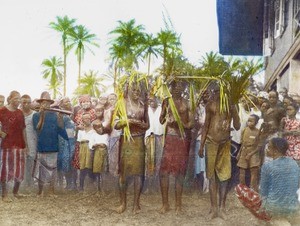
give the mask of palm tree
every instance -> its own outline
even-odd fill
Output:
[[[64,64],[63,63],[61,59],[62,58],[56,58],[58,57],[54,56],[47,59],[43,60],[42,64],[41,64],[44,69],[42,72],[43,78],[45,79],[49,79],[49,89],[52,90],[53,90],[53,98],[55,99],[58,93],[59,93],[59,89],[62,79],[62,74],[61,70]]]
[[[126,70],[130,70],[134,66],[138,67],[138,54],[140,53],[139,48],[141,44],[144,40],[144,32],[143,34],[144,27],[141,25],[135,25],[135,19],[131,19],[130,21],[126,22],[118,21],[119,25],[113,30],[108,34],[117,36],[111,40],[110,43],[113,47],[111,48],[115,49],[117,45],[118,46],[122,47],[122,51],[110,51],[112,54],[117,53],[122,55],[111,55],[111,57],[118,60],[120,65]]]
[[[74,46],[76,46],[75,53],[77,57],[78,65],[78,86],[80,85],[81,71],[81,64],[84,58],[85,50],[87,49],[93,54],[95,53],[91,50],[90,46],[94,46],[99,47],[99,45],[95,42],[93,42],[97,39],[95,34],[91,34],[88,29],[85,26],[81,25],[77,25],[79,26],[75,26],[72,32],[69,33],[71,42],[70,49]]]
[[[167,69],[168,63],[170,69],[170,64],[172,64],[174,59],[179,56],[182,55],[181,45],[180,38],[175,32],[167,29],[168,30],[162,30],[158,33],[157,37],[160,45],[161,46],[160,51],[160,55],[162,56],[163,60],[163,73],[166,77],[166,80],[170,75],[171,71],[168,72]]]
[[[103,77],[99,77],[97,74],[99,73],[92,70],[88,71],[90,72],[84,74],[84,78],[83,76],[80,80],[80,84],[82,84],[75,90],[75,94],[80,95],[84,94],[88,94],[93,97],[99,97],[101,93],[105,91],[106,87],[100,82],[102,82],[106,79]]]
[[[116,44],[113,44],[109,49],[109,53],[112,61],[111,65],[113,68],[113,84],[114,90],[116,93],[117,87],[117,82],[119,75],[120,77],[120,72],[123,66],[122,59],[124,55],[125,49],[123,46],[120,46]]]
[[[143,53],[143,57],[146,58],[147,58],[148,62],[148,77],[150,74],[151,56],[154,55],[157,59],[159,52],[159,42],[157,38],[153,37],[153,34],[145,34],[144,41],[144,43],[142,43],[141,52]]]
[[[64,87],[63,94],[66,95],[66,83],[67,73],[66,69],[67,63],[66,64],[67,55],[69,50],[68,45],[68,36],[72,31],[74,27],[74,22],[75,24],[76,19],[69,19],[68,16],[60,17],[58,16],[56,17],[57,21],[55,22],[50,22],[49,26],[53,29],[61,34],[62,43],[63,49],[63,54],[64,60],[63,58],[64,66],[64,74],[63,72],[64,78],[63,76],[64,82]]]

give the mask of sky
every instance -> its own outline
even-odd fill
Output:
[[[82,66],[82,73],[91,70],[97,71],[99,75],[107,73],[109,64],[108,43],[110,37],[108,33],[117,27],[119,20],[125,22],[135,18],[136,23],[144,26],[146,32],[154,34],[165,28],[162,13],[167,11],[170,17],[176,32],[181,35],[181,41],[184,55],[188,58],[191,63],[198,64],[202,56],[211,51],[218,51],[218,32],[215,0],[116,0],[25,0],[0,0],[0,26],[1,30],[0,41],[0,72],[1,84],[0,93],[7,97],[10,91],[17,90],[22,94],[28,94],[33,98],[39,98],[41,93],[47,89],[47,80],[42,78],[42,68],[41,64],[43,60],[55,56],[63,58],[61,42],[61,36],[49,27],[49,23],[56,20],[57,16],[66,16],[76,19],[76,24],[81,24],[87,27],[91,33],[96,34],[100,48],[93,48],[95,55],[87,51]],[[67,64],[67,95],[72,96],[77,84],[78,65],[73,51],[68,55]]]

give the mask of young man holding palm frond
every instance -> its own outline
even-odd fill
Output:
[[[168,195],[169,183],[169,176],[172,175],[175,177],[175,196],[176,214],[179,214],[182,210],[182,198],[183,184],[188,162],[191,134],[191,130],[194,125],[194,120],[190,110],[188,101],[181,95],[185,89],[185,84],[181,81],[173,81],[171,84],[171,94],[172,96],[164,100],[162,106],[162,111],[160,117],[160,123],[163,124],[166,122],[166,130],[165,143],[161,162],[160,175],[160,182],[162,197],[162,206],[159,213],[166,213],[169,209]]]
[[[221,111],[220,100],[220,87],[217,83],[214,88],[214,92],[212,100],[207,103],[206,108],[206,115],[199,152],[199,157],[204,158],[204,145],[206,152],[206,174],[209,181],[209,188],[211,204],[211,208],[209,218],[212,219],[218,217],[225,218],[225,204],[227,192],[227,186],[228,182],[231,177],[231,164],[230,147],[231,139],[230,135],[231,127],[231,122],[233,119],[233,126],[237,131],[240,127],[240,121],[236,107],[232,105],[226,110]],[[217,201],[217,190],[219,190],[219,205]]]

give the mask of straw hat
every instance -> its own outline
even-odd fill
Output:
[[[49,92],[45,91],[43,92],[42,93],[40,99],[36,100],[36,102],[41,103],[43,101],[47,101],[51,103],[49,104],[55,103],[53,102],[55,101],[51,100]]]

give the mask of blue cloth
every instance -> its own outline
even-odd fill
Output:
[[[40,117],[40,113],[38,112],[33,115],[33,123],[34,129],[38,131],[37,132],[38,139],[37,146],[37,151],[40,152],[58,152],[58,135],[62,136],[63,138],[67,140],[68,138],[67,134],[65,129],[59,127],[57,119],[58,121],[57,113],[53,112],[46,111],[45,114],[44,122],[43,127],[42,126],[41,130],[37,130],[37,128],[37,125],[39,121]]]
[[[299,178],[300,174],[298,165],[294,160],[288,157],[281,157],[274,160],[263,164],[261,171],[260,194],[262,198],[263,202],[263,206],[267,212],[268,212],[273,216],[283,216],[293,214],[299,209],[299,204],[297,196],[297,191],[299,187]]]
[[[73,168],[71,164],[74,156],[75,148],[75,137],[74,139],[75,131],[75,125],[74,123],[69,116],[64,116],[63,121],[64,119],[64,125],[68,135],[68,140],[64,139],[63,137],[59,135],[59,149],[57,167],[58,171],[66,172],[70,172]]]
[[[200,148],[200,140],[196,140],[195,145],[195,170],[194,177],[196,177],[196,175],[206,171],[205,168],[206,167],[205,162],[205,157],[201,158],[200,158],[198,153]],[[204,156],[205,154],[205,149],[204,151]]]

